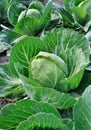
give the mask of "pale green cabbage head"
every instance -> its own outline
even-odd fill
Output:
[[[32,79],[34,80],[41,84],[42,86],[46,87],[50,87],[55,88],[59,85],[60,81],[61,80],[65,78],[67,73],[67,67],[64,61],[59,57],[51,53],[43,52],[41,52],[32,60],[30,68],[30,77],[34,78]]]
[[[41,13],[36,9],[28,9],[28,11],[26,10],[22,11],[18,18],[18,22],[25,17],[36,18],[40,19],[39,18],[41,17]]]

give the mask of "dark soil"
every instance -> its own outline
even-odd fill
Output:
[[[3,63],[7,63],[8,61],[8,57],[6,56],[6,52],[2,52],[4,53],[0,53],[0,64]]]
[[[8,99],[1,97],[0,98],[0,109],[4,107],[4,106],[8,104],[13,103],[13,101],[9,101]]]

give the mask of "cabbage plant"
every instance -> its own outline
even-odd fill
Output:
[[[10,62],[11,69],[13,70],[16,75],[17,75],[17,72],[16,72],[14,63],[17,62],[23,65],[24,65],[25,70],[27,71],[27,75],[28,77],[36,82],[37,82],[43,87],[47,87],[54,88],[58,90],[63,92],[67,92],[76,88],[77,88],[83,76],[84,71],[86,67],[89,63],[89,44],[84,36],[73,30],[69,29],[62,28],[60,29],[55,29],[47,34],[41,41],[32,37],[26,37],[17,44],[16,44],[11,53]],[[33,41],[33,44],[27,44],[30,42],[28,41]],[[17,51],[17,45],[21,49]],[[26,49],[22,49],[26,46],[28,47]],[[19,46],[25,46],[23,48]],[[22,54],[22,56],[20,52],[24,52]]]
[[[26,1],[29,2],[29,7],[26,7],[22,2],[24,1],[11,0],[7,9],[7,15],[9,23],[10,28],[9,28],[5,26],[1,25],[3,29],[0,33],[0,52],[2,52],[6,50],[9,50],[13,45],[17,39],[18,38],[20,37],[20,40],[23,36],[22,35],[26,36],[29,35],[35,35],[40,36],[42,32],[43,31],[44,31],[46,27],[48,27],[49,24],[51,19],[52,2],[51,0],[49,1],[45,7],[44,7],[42,3],[38,1]],[[11,25],[15,26],[14,29]],[[3,4],[3,1],[0,3]]]
[[[90,29],[91,23],[91,15],[90,17],[91,9],[91,1],[89,0],[73,0],[67,1],[69,0],[64,0],[64,7],[58,6],[59,5],[54,5],[54,9],[55,7],[61,15],[62,17],[61,16],[61,21],[63,20],[64,27],[65,26],[69,26],[69,27],[71,26],[72,28],[76,28],[78,31],[79,29],[84,31],[86,32]]]

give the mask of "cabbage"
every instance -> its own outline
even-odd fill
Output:
[[[18,22],[25,17],[36,18],[40,18],[41,17],[41,13],[36,9],[28,9],[28,11],[26,10],[22,11],[18,18]]]
[[[67,67],[64,61],[59,57],[51,53],[44,52],[40,52],[31,63],[30,69],[31,69],[30,73],[30,77],[31,77],[38,82],[43,86],[45,87],[49,87],[56,88],[60,82],[60,80],[64,79],[66,77],[67,69],[66,71]]]
[[[59,91],[63,92],[67,92],[77,88],[83,76],[85,69],[89,63],[89,53],[90,55],[89,48],[89,44],[85,37],[77,32],[71,29],[68,29],[62,28],[60,29],[55,29],[45,35],[42,39],[28,36],[24,38],[19,42],[16,45],[13,49],[12,53],[11,51],[10,64],[11,69],[17,76],[17,73],[15,67],[15,63],[19,62],[18,63],[24,66],[23,70],[26,74],[27,71],[27,75],[29,79],[38,84],[38,86],[57,89]]]

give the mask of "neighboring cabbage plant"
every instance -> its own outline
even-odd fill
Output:
[[[40,19],[43,13],[45,7],[44,6],[40,1],[34,1],[30,2],[30,3],[27,9],[21,12],[21,13],[18,18],[18,22],[25,17],[34,18]]]
[[[27,9],[23,12],[21,12],[20,16],[19,16],[17,24],[15,26],[14,31],[19,34],[24,35],[28,35],[26,34],[30,35],[34,35],[38,36],[38,34],[40,34],[44,29],[45,28],[49,25],[51,18],[52,5],[52,1],[50,0],[49,0],[45,7],[44,8],[43,10],[39,5],[37,8],[38,2],[36,6],[34,2],[33,4],[32,2]]]
[[[58,5],[54,5],[55,7],[61,15],[63,17],[59,17],[61,18],[61,21],[63,21],[63,25],[66,25],[68,28],[68,26],[76,29],[79,30],[79,28],[84,31],[87,32],[91,26],[91,14],[90,16],[91,12],[91,0],[64,0],[64,7],[62,7]]]

